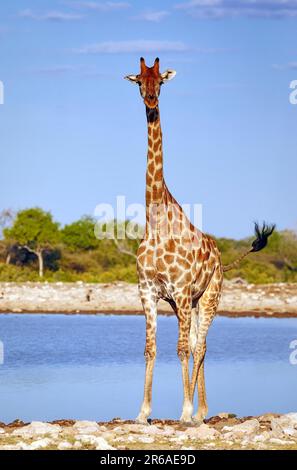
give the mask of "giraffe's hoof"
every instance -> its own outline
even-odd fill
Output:
[[[204,423],[204,421],[202,417],[200,416],[198,416],[194,415],[193,418],[193,424],[194,422],[195,426],[199,426]]]
[[[190,420],[192,421],[186,420],[188,421],[180,420],[179,419],[181,425],[188,427],[186,428],[190,428],[194,426],[194,421]]]
[[[193,425],[193,421],[191,416],[182,415],[180,419],[180,423],[186,426],[191,426]]]
[[[137,424],[141,424],[148,425],[149,424],[147,418],[145,416],[141,415],[139,415],[135,420],[135,421]]]

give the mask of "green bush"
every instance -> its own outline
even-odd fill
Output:
[[[30,281],[34,282],[40,280],[38,273],[34,270],[27,267],[22,267],[0,263],[0,282],[25,282]]]
[[[58,223],[54,222],[50,213],[36,208],[18,212],[10,229],[4,230],[4,239],[0,241],[0,281],[10,281],[19,282],[44,280],[50,282],[75,282],[79,280],[92,283],[122,281],[133,283],[137,282],[137,277],[135,255],[140,240],[127,239],[116,244],[113,240],[107,239],[98,240],[94,234],[94,227],[95,221],[89,217],[84,217],[61,229]],[[297,234],[289,230],[273,233],[269,240],[268,246],[262,251],[250,255],[241,262],[239,266],[225,274],[226,279],[240,277],[252,283],[289,282],[297,282]],[[250,247],[253,236],[239,240],[235,240],[228,238],[217,238],[216,241],[222,256],[222,261],[224,265],[231,263]],[[44,277],[40,279],[37,270],[38,261],[34,252],[38,249],[39,243],[43,247]],[[9,252],[11,265],[4,264]],[[120,224],[127,232],[127,221]]]

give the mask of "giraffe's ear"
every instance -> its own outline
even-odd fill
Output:
[[[138,79],[137,75],[130,75],[123,77],[133,83],[137,84],[138,80]]]
[[[161,74],[162,80],[165,81],[163,82],[168,81],[174,78],[176,74],[176,71],[172,70],[166,70],[165,72]]]

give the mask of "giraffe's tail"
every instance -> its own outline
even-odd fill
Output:
[[[228,271],[238,266],[242,259],[246,257],[249,253],[254,252],[260,251],[266,246],[268,241],[268,237],[272,234],[275,228],[275,224],[268,225],[264,221],[261,228],[258,223],[255,223],[255,233],[256,237],[252,244],[251,248],[246,251],[242,255],[229,265],[223,266],[223,272]]]

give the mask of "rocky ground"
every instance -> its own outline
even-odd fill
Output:
[[[36,283],[28,282],[26,283],[0,283],[0,312],[12,312],[19,313],[23,312],[36,313],[121,313],[132,314],[143,313],[138,293],[137,285],[121,282],[109,284],[61,283]],[[231,281],[224,280],[223,291],[218,313],[222,315],[237,316],[262,316],[297,317],[297,284],[290,284],[286,283],[259,285],[249,284],[239,278]],[[159,301],[159,313],[172,314],[172,309],[165,301]]]
[[[284,449],[297,450],[297,413],[291,413],[283,415],[271,414],[255,417],[238,418],[234,415],[225,413],[211,418],[199,426],[185,426],[176,421],[153,420],[149,425],[136,424],[132,421],[123,421],[117,418],[110,422],[72,421],[66,420],[49,423],[41,422],[33,422],[27,425],[19,420],[7,425],[0,423],[0,450],[122,450],[142,449],[151,450],[170,450],[237,449]]]

